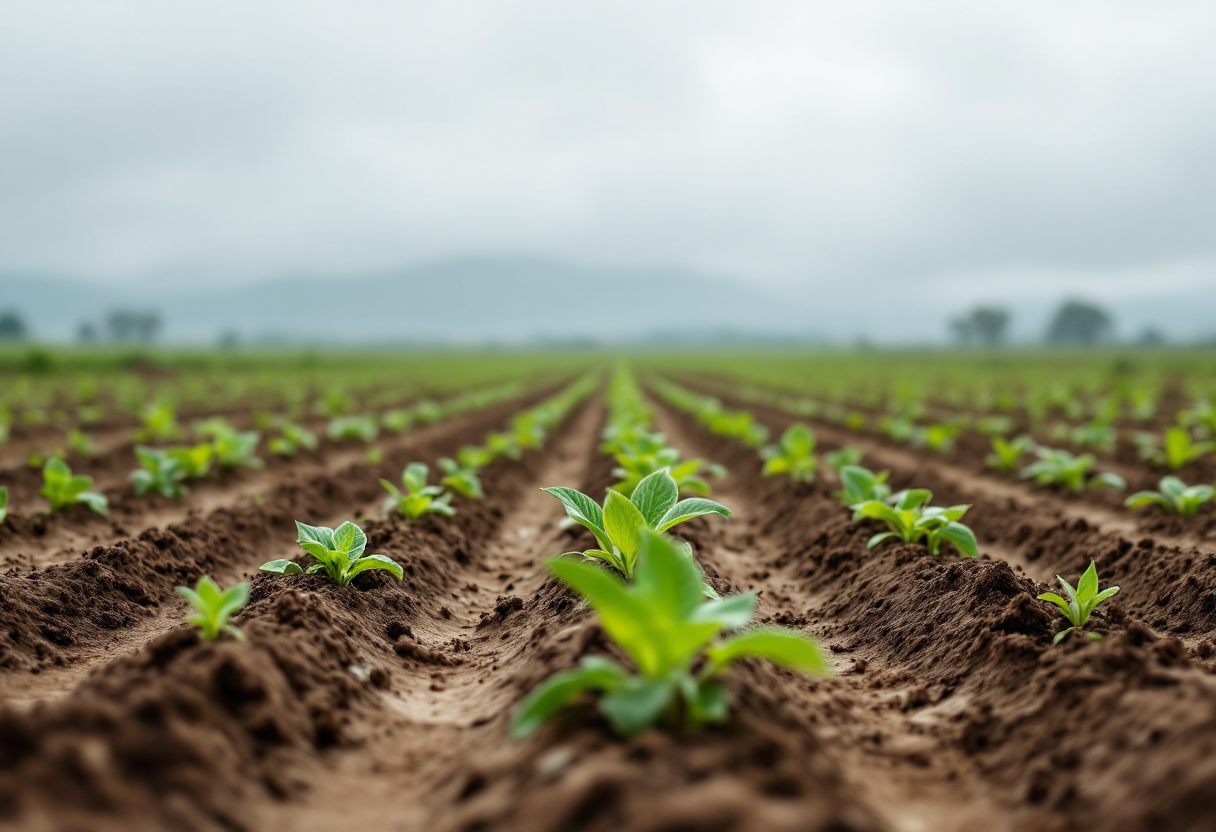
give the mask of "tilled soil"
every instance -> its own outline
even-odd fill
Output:
[[[565,484],[601,496],[613,463],[597,451],[603,404],[594,400],[576,410],[543,450],[485,470],[486,501],[459,501],[457,517],[412,523],[366,520],[371,547],[404,564],[405,582],[370,572],[343,590],[315,576],[254,575],[252,601],[237,619],[249,641],[202,644],[185,628],[171,588],[210,570],[225,583],[293,550],[292,518],[322,523],[373,512],[381,469],[355,465],[278,483],[261,503],[222,508],[94,550],[80,560],[1,578],[0,828],[43,830],[553,830],[833,830],[1207,830],[1216,805],[1215,569],[1211,552],[1197,536],[1131,539],[1080,503],[1054,513],[1031,492],[993,492],[919,451],[866,461],[891,468],[895,485],[927,485],[945,502],[970,502],[983,557],[969,561],[900,544],[865,550],[874,527],[852,523],[824,477],[809,486],[760,477],[757,453],[708,435],[689,418],[658,407],[659,426],[686,455],[711,458],[731,468],[715,494],[736,512],[729,522],[709,517],[680,526],[719,591],[761,590],[760,618],[812,633],[829,650],[836,673],[832,678],[810,678],[748,662],[731,674],[732,722],[689,737],[651,732],[625,743],[614,738],[590,705],[575,708],[522,743],[506,738],[511,708],[530,687],[587,654],[615,652],[586,610],[542,569],[545,557],[592,544],[584,532],[560,529],[561,507],[539,487]],[[1056,571],[1074,578],[1092,556],[1122,591],[1095,620],[1105,640],[1071,639],[1052,647],[1056,615],[1034,597]],[[385,470],[416,457],[431,461],[506,421],[509,407],[436,429],[386,456]],[[776,431],[792,420],[753,408]]]

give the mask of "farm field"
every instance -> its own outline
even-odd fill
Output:
[[[18,830],[638,830],[855,830],[1211,830],[1216,783],[1216,354],[1164,351],[1056,353],[413,354],[328,355],[0,353],[0,828]],[[216,601],[203,577],[232,593]]]

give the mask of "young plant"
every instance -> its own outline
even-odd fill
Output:
[[[383,554],[363,555],[367,542],[366,534],[352,522],[345,522],[335,529],[324,527],[313,527],[296,521],[298,533],[297,541],[305,551],[315,559],[316,563],[305,570],[294,561],[286,559],[273,560],[261,566],[261,571],[279,574],[292,574],[306,572],[310,574],[325,574],[340,586],[348,586],[354,577],[363,572],[373,570],[386,570],[399,581],[403,579],[403,568]]]
[[[1165,431],[1163,454],[1166,465],[1172,470],[1177,470],[1202,457],[1216,450],[1216,441],[1209,440],[1197,442],[1193,440],[1189,431],[1182,427],[1172,427]]]
[[[212,444],[203,443],[192,446],[186,446],[170,448],[167,452],[177,462],[186,480],[203,479],[210,471],[211,463],[215,455],[215,450]]]
[[[222,469],[229,470],[242,467],[257,469],[263,468],[263,461],[255,454],[261,435],[258,431],[249,431],[241,432],[230,429],[217,433],[213,441],[214,457]]]
[[[73,429],[69,431],[67,439],[69,449],[74,453],[83,457],[90,458],[96,455],[97,451],[96,443],[92,436],[78,429]]]
[[[944,507],[928,506],[933,494],[926,489],[909,489],[892,496],[892,505],[880,500],[871,500],[855,506],[855,518],[875,518],[886,522],[891,530],[875,534],[866,545],[871,549],[888,539],[898,539],[908,543],[918,543],[923,539],[930,555],[939,555],[943,543],[950,542],[964,557],[977,557],[977,540],[971,529],[959,522],[971,506],[967,505]]]
[[[278,425],[282,435],[269,439],[267,446],[269,452],[286,457],[293,457],[302,449],[311,451],[316,449],[318,444],[316,435],[311,431],[290,421],[284,420]]]
[[[4,523],[7,517],[8,511],[9,494],[7,486],[0,486],[0,524]]]
[[[663,532],[692,518],[713,514],[729,517],[731,513],[725,506],[704,498],[678,499],[678,486],[669,471],[663,469],[644,478],[628,498],[618,491],[609,490],[602,508],[590,497],[574,489],[562,487],[553,487],[541,489],[561,500],[569,517],[592,532],[600,547],[578,553],[589,559],[604,561],[629,580],[633,579],[637,567],[642,529]],[[691,558],[691,549],[684,544],[685,553]]]
[[[335,418],[327,425],[326,433],[332,440],[356,440],[369,443],[375,440],[379,434],[379,425],[375,416],[369,415],[362,416],[347,416]]]
[[[1095,562],[1091,560],[1090,565],[1082,576],[1075,590],[1066,580],[1057,575],[1057,580],[1061,585],[1068,599],[1052,592],[1041,593],[1037,598],[1054,604],[1060,609],[1071,626],[1056,634],[1052,644],[1059,644],[1071,631],[1083,629],[1087,623],[1093,611],[1100,603],[1116,594],[1120,590],[1117,585],[1098,592],[1099,580]],[[1087,633],[1087,638],[1100,639],[1101,635],[1097,633]]]
[[[659,470],[668,470],[676,482],[680,493],[708,496],[712,488],[702,474],[702,470],[711,475],[720,478],[726,476],[726,470],[720,465],[696,459],[680,462],[680,450],[667,446],[665,434],[656,432],[642,431],[636,435],[632,444],[614,455],[618,464],[612,473],[620,480],[611,487],[628,497],[642,480]]]
[[[485,496],[483,488],[478,475],[479,467],[472,465],[464,465],[459,462],[447,457],[439,459],[438,464],[444,473],[444,477],[440,481],[442,485],[470,499],[480,500]]]
[[[1195,516],[1203,504],[1213,499],[1216,489],[1208,485],[1187,486],[1176,477],[1166,476],[1159,481],[1159,491],[1144,491],[1135,493],[1126,499],[1125,505],[1130,508],[1137,508],[1148,505],[1159,505],[1168,512],[1185,516]]]
[[[148,442],[169,441],[179,438],[181,431],[176,419],[176,409],[174,405],[168,402],[147,404],[140,409],[138,415],[143,426],[137,433],[136,437],[137,441]]]
[[[141,467],[132,473],[130,477],[136,494],[142,496],[151,493],[157,493],[168,498],[177,498],[185,495],[189,491],[181,482],[186,478],[179,459],[170,451],[140,446],[136,446],[135,455]]]
[[[414,416],[410,411],[402,409],[394,409],[385,412],[380,416],[380,421],[383,428],[395,433],[403,433],[411,428],[414,420]]]
[[[863,457],[862,450],[853,446],[844,446],[835,450],[828,452],[824,455],[824,461],[831,468],[838,472],[847,466],[855,466],[859,465]]]
[[[786,474],[794,482],[809,482],[813,480],[819,462],[814,454],[816,438],[812,430],[804,424],[799,423],[791,426],[784,431],[778,444],[764,447],[759,453],[765,461],[762,471],[764,476]]]
[[[1075,493],[1081,493],[1086,487],[1093,488],[1109,487],[1118,490],[1126,489],[1126,482],[1118,475],[1107,472],[1099,473],[1087,480],[1087,475],[1097,462],[1091,454],[1075,456],[1067,451],[1040,447],[1035,449],[1039,460],[1024,468],[1019,475],[1023,478],[1033,478],[1037,485],[1044,486],[1060,485]]]
[[[913,443],[920,447],[926,447],[932,450],[942,452],[952,449],[960,429],[957,424],[942,423],[926,426],[922,428],[917,428],[913,436]]]
[[[405,490],[405,494],[388,480],[381,478],[380,482],[390,495],[385,502],[386,512],[396,508],[408,520],[416,519],[426,514],[435,514],[449,517],[455,515],[455,509],[450,506],[451,495],[446,493],[443,487],[438,485],[430,486],[426,484],[429,473],[428,467],[425,463],[415,462],[409,464],[403,471],[402,480]]]
[[[519,460],[522,455],[522,451],[513,435],[501,432],[492,432],[486,436],[485,449],[495,458],[505,457],[513,460]]]
[[[511,733],[514,738],[526,737],[585,693],[599,694],[598,709],[618,735],[629,738],[656,724],[670,730],[691,731],[706,723],[723,723],[728,717],[727,691],[718,679],[736,660],[759,657],[794,670],[827,676],[830,671],[822,653],[812,640],[791,630],[773,627],[746,628],[755,613],[756,595],[751,593],[704,602],[699,569],[671,541],[646,528],[638,536],[640,555],[635,579],[631,584],[588,563],[557,559],[549,563],[550,572],[585,598],[596,612],[603,630],[630,657],[634,671],[601,656],[585,657],[578,668],[556,674],[531,692],[520,704],[512,720]]]
[[[834,493],[844,506],[851,508],[860,504],[872,501],[887,501],[891,495],[891,488],[886,482],[890,471],[873,472],[863,467],[855,465],[848,465],[841,468],[839,472],[843,490]]]
[[[210,576],[201,576],[194,590],[184,586],[177,588],[177,592],[184,596],[197,612],[187,618],[188,622],[200,628],[200,639],[213,642],[225,633],[241,642],[245,640],[244,634],[237,626],[227,623],[230,616],[245,606],[248,600],[250,586],[249,582],[242,582],[222,591]]]
[[[1024,455],[1034,450],[1036,446],[1035,441],[1029,436],[1024,434],[1008,441],[1001,436],[992,436],[991,445],[993,453],[986,458],[987,467],[1003,472],[1011,473],[1017,470]]]
[[[68,465],[60,459],[52,457],[46,461],[43,470],[44,485],[39,493],[48,500],[52,512],[65,510],[78,503],[82,503],[95,512],[103,516],[108,515],[108,501],[104,494],[88,490],[92,487],[94,481],[92,477],[85,475],[74,475]]]

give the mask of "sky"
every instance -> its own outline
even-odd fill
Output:
[[[96,281],[237,282],[300,273],[345,276],[472,255],[537,255],[595,268],[674,268],[808,293],[840,306],[851,297],[917,299],[926,321],[936,306],[1080,296],[1129,305],[1148,295],[1185,307],[1196,291],[1216,290],[1216,5],[1210,1],[806,2],[462,0],[453,4],[377,0],[236,2],[0,0],[0,273],[67,276]]]

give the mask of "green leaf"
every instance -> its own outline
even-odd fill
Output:
[[[1099,584],[1095,561],[1091,560],[1090,564],[1082,576],[1076,588],[1076,595],[1078,603],[1085,606],[1094,596],[1097,592]]]
[[[689,704],[697,723],[721,723],[726,721],[729,711],[729,704],[725,686],[715,681],[705,681],[697,686],[695,696]]]
[[[937,532],[940,537],[954,544],[962,555],[966,557],[977,557],[978,549],[976,537],[970,528],[957,522],[952,521]]]
[[[660,469],[643,478],[634,489],[630,500],[641,513],[650,528],[657,528],[663,516],[678,500],[678,487],[671,473],[666,469]]]
[[[348,576],[353,578],[357,574],[371,570],[384,570],[389,572],[399,581],[403,580],[403,568],[393,560],[382,554],[372,554],[357,559],[349,569]]]
[[[367,539],[361,528],[351,522],[347,521],[334,530],[334,549],[344,552],[353,560],[361,556],[366,547]]]
[[[715,675],[740,658],[750,657],[767,659],[785,667],[804,672],[825,675],[830,674],[830,667],[817,645],[807,637],[787,629],[766,627],[744,632],[710,648],[707,652],[713,668],[711,675]]]
[[[631,678],[618,690],[600,699],[599,708],[618,735],[628,738],[635,735],[653,724],[670,704],[675,693],[674,685],[666,679],[649,679]]]
[[[85,492],[77,495],[77,501],[84,504],[99,515],[108,516],[108,500],[106,496],[102,494],[94,492]]]
[[[549,562],[549,569],[557,577],[585,598],[598,613],[605,632],[630,655],[638,669],[645,675],[658,675],[663,658],[650,630],[652,615],[647,606],[628,592],[626,585],[621,580],[592,564],[562,559]]]
[[[668,510],[660,520],[657,531],[665,531],[678,524],[697,517],[712,514],[716,514],[726,517],[732,516],[730,509],[714,501],[703,498],[688,498],[677,503]]]
[[[573,489],[562,487],[549,487],[541,490],[558,498],[562,503],[569,517],[590,530],[595,536],[603,549],[612,549],[612,544],[604,527],[603,513],[599,505],[589,497]]]
[[[757,602],[757,594],[752,592],[727,596],[719,600],[703,603],[692,613],[691,620],[717,623],[724,629],[734,629],[746,626],[753,618]]]
[[[429,472],[426,464],[421,462],[413,462],[406,467],[403,473],[403,482],[409,492],[413,493],[418,492],[425,487]]]
[[[657,533],[648,529],[641,532],[634,585],[638,593],[648,595],[647,603],[653,610],[662,610],[671,622],[685,619],[702,604],[702,575],[694,561],[683,554],[670,542]]]
[[[891,538],[900,539],[900,536],[894,532],[888,531],[873,535],[867,542],[867,549],[872,549],[886,540]]]
[[[647,527],[646,520],[642,514],[630,500],[616,491],[609,491],[604,506],[604,527],[609,539],[622,554],[630,566],[635,561],[640,543],[639,532]]]
[[[303,571],[299,565],[293,561],[285,559],[276,559],[262,565],[258,571],[280,574],[291,574],[300,573]]]
[[[1054,604],[1062,610],[1066,616],[1071,616],[1072,610],[1068,602],[1064,598],[1057,594],[1052,592],[1045,592],[1037,596],[1037,599],[1047,601]]]
[[[314,527],[295,521],[298,533],[297,542],[301,543],[308,542],[312,542],[317,543],[323,546],[328,550],[334,549],[334,534],[332,529],[321,527]]]
[[[628,675],[619,665],[600,657],[586,657],[578,668],[558,673],[536,688],[520,703],[513,717],[510,732],[511,738],[520,739],[528,736],[584,692],[617,690],[628,679]]]

